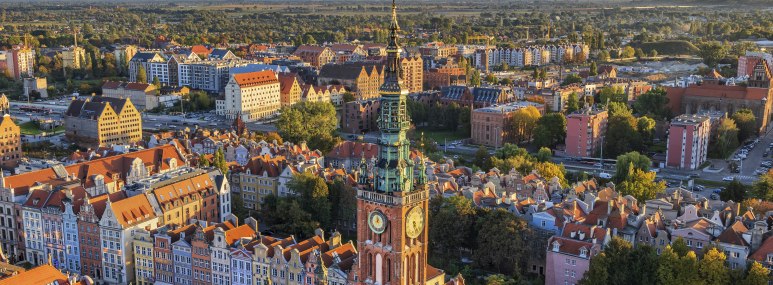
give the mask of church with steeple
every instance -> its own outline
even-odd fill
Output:
[[[438,285],[445,284],[445,273],[427,264],[429,192],[427,182],[424,158],[411,159],[410,142],[406,135],[411,125],[407,111],[408,89],[404,83],[404,76],[401,66],[399,35],[400,28],[397,21],[396,4],[393,0],[386,64],[384,70],[384,84],[379,88],[381,106],[377,121],[381,133],[378,141],[379,151],[375,165],[369,170],[365,160],[361,161],[357,195],[357,239],[358,259],[355,265],[354,284],[395,285],[421,285],[425,284]],[[450,281],[454,284],[464,284],[460,275]]]

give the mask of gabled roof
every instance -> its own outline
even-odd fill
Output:
[[[231,245],[238,240],[245,237],[249,238],[253,238],[257,234],[248,224],[244,224],[238,227],[225,231],[225,240],[226,244]]]
[[[127,228],[142,222],[152,219],[156,217],[155,213],[148,199],[145,195],[137,195],[110,204],[119,224],[124,228]]]
[[[740,221],[735,221],[733,224],[722,232],[717,239],[717,241],[724,243],[742,246],[749,246],[749,243],[743,238],[743,234],[747,232],[748,228]]]
[[[770,236],[764,240],[760,247],[749,256],[749,259],[751,259],[764,264],[767,263],[767,256],[773,253],[773,236]]]

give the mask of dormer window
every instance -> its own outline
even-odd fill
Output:
[[[583,258],[587,257],[587,249],[583,247],[583,248],[580,249],[580,257],[584,257]]]
[[[559,251],[560,243],[556,242],[554,242],[553,245],[553,250],[554,252],[558,252]]]

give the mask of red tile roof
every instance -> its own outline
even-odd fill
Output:
[[[103,158],[67,166],[65,168],[67,175],[80,179],[82,184],[88,188],[93,185],[93,180],[96,175],[103,175],[106,183],[112,181],[112,174],[117,175],[119,179],[124,179],[130,169],[132,161],[137,158],[141,159],[146,166],[151,168],[150,174],[155,174],[162,170],[167,170],[170,168],[168,162],[169,158],[175,158],[180,165],[184,163],[184,159],[172,145],[164,145],[159,147],[142,150],[121,155]],[[60,184],[65,179],[58,176],[52,168],[49,168],[40,170],[11,176],[5,178],[5,186],[15,188],[15,195],[27,195],[31,186],[41,184]]]
[[[726,229],[721,233],[717,239],[720,242],[736,245],[743,246],[749,246],[749,243],[743,238],[743,234],[747,232],[748,228],[740,221],[735,221],[735,223]]]
[[[132,197],[111,203],[111,207],[116,217],[117,221],[121,224],[123,228],[127,228],[139,223],[152,219],[156,217],[155,213],[148,199],[145,195],[137,195]]]
[[[4,279],[0,280],[0,285],[38,284],[56,284],[65,285],[69,284],[67,276],[51,265],[45,264],[32,269]]]
[[[247,87],[258,86],[276,83],[280,83],[277,76],[272,70],[263,70],[265,71],[250,72],[237,74],[233,75],[235,82],[241,87]]]
[[[773,236],[767,238],[757,250],[749,256],[749,259],[752,259],[757,261],[758,262],[765,264],[767,263],[767,256],[771,254],[773,254]]]

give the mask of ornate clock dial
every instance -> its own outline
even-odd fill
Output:
[[[368,217],[368,224],[370,229],[374,232],[378,234],[380,234],[384,232],[386,228],[387,221],[386,217],[381,211],[375,210],[370,213]]]
[[[406,234],[409,238],[416,238],[423,232],[424,226],[424,212],[421,206],[417,206],[410,210],[407,216],[405,228]]]

